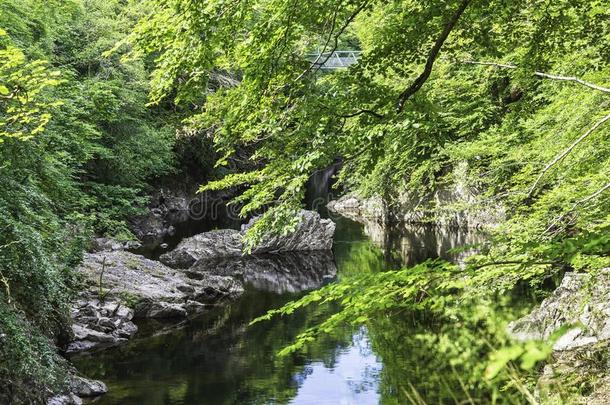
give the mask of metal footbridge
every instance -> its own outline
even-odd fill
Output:
[[[356,63],[360,57],[362,53],[361,51],[341,50],[343,51],[338,51],[308,54],[308,59],[317,67],[323,70],[333,70],[346,68]]]

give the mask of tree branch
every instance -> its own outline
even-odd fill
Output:
[[[344,118],[350,118],[358,116],[363,114],[367,114],[375,117],[381,119],[385,117],[383,115],[372,110],[366,109],[361,109],[357,111],[352,113],[342,115],[338,115],[339,117]]]
[[[489,262],[484,264],[468,267],[472,270],[478,270],[484,268],[493,266],[514,265],[525,265],[529,266],[536,265],[534,266],[545,265],[555,265],[558,263],[551,261],[542,261],[538,262],[534,261],[520,261],[506,260],[508,261]]]
[[[587,131],[582,135],[567,148],[559,154],[550,162],[545,166],[543,170],[536,179],[530,189],[528,193],[528,198],[531,197],[535,189],[546,172],[556,164],[562,160],[566,156],[581,142],[586,138],[600,126],[607,121],[610,120],[610,113],[598,121]]]
[[[406,102],[412,96],[420,89],[430,76],[435,61],[443,45],[459,19],[467,7],[471,2],[471,0],[463,0],[460,4],[458,8],[451,17],[438,37],[428,55],[423,72],[418,76],[412,84],[399,95],[397,106],[397,111],[400,112],[402,111]]]
[[[546,229],[543,233],[543,235],[549,232],[554,228],[557,223],[561,221],[569,214],[575,211],[576,208],[580,205],[586,203],[600,195],[607,190],[610,189],[610,181],[608,183],[593,193],[586,197],[582,199],[575,202],[569,210],[560,216],[555,219]]]
[[[610,182],[595,192],[588,196],[576,202],[575,205],[578,205],[583,204],[595,198],[607,190],[610,189]]]
[[[579,78],[571,76],[565,76],[550,74],[538,71],[535,71],[533,74],[538,77],[550,79],[554,80],[574,82],[587,87],[606,93],[610,93],[610,88],[603,87],[583,80]],[[517,69],[519,66],[512,64],[507,64],[491,62],[484,62],[468,60],[460,61],[460,63],[476,65],[489,66],[501,68],[512,69]]]

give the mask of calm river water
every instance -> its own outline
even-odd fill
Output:
[[[318,257],[313,264],[307,262],[307,258],[289,259],[286,266],[251,278],[247,291],[239,300],[178,325],[155,322],[141,323],[137,336],[126,345],[96,353],[74,357],[73,362],[86,376],[106,381],[110,392],[97,400],[98,404],[240,404],[373,404],[398,402],[396,388],[384,381],[384,363],[373,347],[367,329],[350,330],[317,341],[303,353],[277,358],[276,353],[291,342],[302,329],[323,315],[309,309],[290,317],[279,318],[248,327],[248,322],[269,310],[301,296],[307,291],[347,275],[362,272],[375,272],[397,267],[402,263],[413,264],[429,257],[444,256],[455,259],[446,251],[466,242],[468,238],[459,234],[439,235],[434,229],[424,228],[413,230],[365,229],[362,225],[344,218],[335,218],[337,225],[333,255]]]

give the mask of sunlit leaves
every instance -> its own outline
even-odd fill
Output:
[[[5,31],[0,30],[0,143],[6,138],[26,140],[44,131],[51,117],[51,112],[53,108],[58,106],[60,102],[47,100],[44,93],[46,89],[60,84],[59,72],[50,70],[46,61],[40,60],[28,61],[23,52],[11,44]]]

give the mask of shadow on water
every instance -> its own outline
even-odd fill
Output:
[[[87,376],[105,381],[110,392],[95,402],[101,404],[263,404],[274,403],[311,404],[358,404],[401,403],[397,382],[403,380],[405,371],[425,380],[427,365],[417,365],[432,353],[425,345],[417,348],[413,339],[406,339],[414,329],[412,320],[386,323],[380,330],[348,329],[330,336],[324,336],[314,342],[303,352],[279,358],[276,353],[292,342],[299,333],[328,314],[311,307],[287,317],[280,317],[248,327],[251,320],[339,277],[396,268],[404,263],[413,264],[428,258],[443,257],[456,259],[446,250],[470,243],[465,235],[446,233],[441,235],[437,229],[404,229],[364,226],[348,219],[335,218],[337,225],[333,253],[305,253],[263,256],[253,259],[236,259],[219,261],[190,269],[190,276],[196,278],[199,272],[209,271],[241,278],[247,286],[245,294],[233,303],[213,309],[199,317],[175,324],[154,321],[140,322],[137,336],[126,345],[101,352],[76,356],[72,359],[77,368]],[[325,196],[333,175],[324,172],[317,177],[323,184],[311,184],[308,201]],[[182,235],[205,228],[188,228]],[[428,359],[430,366],[438,368],[438,363]],[[400,353],[387,354],[390,348]]]

